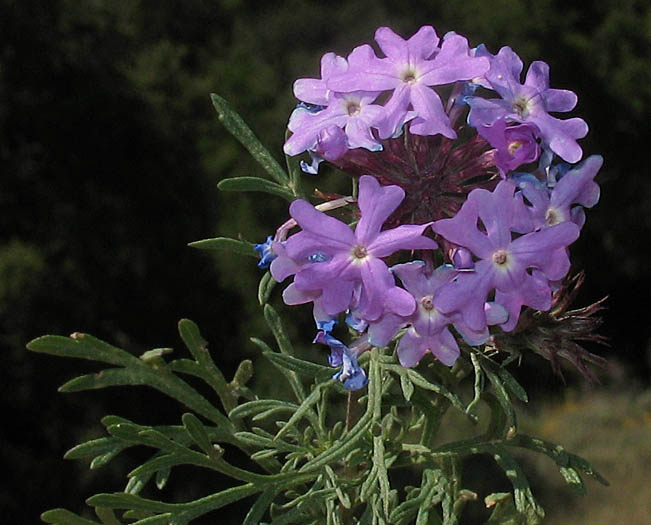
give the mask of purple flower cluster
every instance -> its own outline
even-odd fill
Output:
[[[396,338],[399,361],[411,368],[428,352],[446,366],[452,366],[460,354],[460,342],[470,346],[483,345],[494,333],[515,331],[523,307],[546,312],[552,307],[552,296],[571,267],[568,248],[578,237],[585,220],[584,208],[597,204],[600,190],[594,179],[604,161],[595,155],[576,165],[553,164],[555,155],[570,163],[580,162],[583,153],[576,140],[587,135],[587,124],[580,118],[561,120],[548,113],[572,111],[578,100],[574,92],[549,88],[549,67],[543,62],[533,62],[521,84],[522,61],[506,46],[493,56],[482,45],[471,50],[466,39],[452,31],[440,39],[431,26],[424,26],[407,41],[388,28],[379,28],[374,37],[383,55],[378,57],[370,45],[357,46],[346,59],[329,52],[321,58],[321,79],[298,79],[293,92],[301,102],[291,115],[288,127],[292,133],[283,148],[289,156],[309,152],[314,162],[304,169],[314,172],[324,159],[359,179],[357,210],[351,225],[324,212],[355,203],[348,197],[314,206],[305,200],[294,200],[289,209],[291,218],[274,237],[256,248],[276,281],[294,278],[282,295],[287,304],[312,303],[318,331],[315,341],[331,346],[331,365],[343,367],[335,376],[351,389],[363,388],[367,379],[356,358],[370,346],[386,346]],[[359,336],[349,347],[332,334],[341,313]],[[477,93],[493,91],[499,97],[484,98]],[[435,88],[446,85],[447,101]],[[530,165],[528,172],[514,171]],[[300,231],[287,235],[296,226]]]

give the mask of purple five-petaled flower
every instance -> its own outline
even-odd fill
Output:
[[[469,345],[481,345],[490,337],[486,325],[480,330],[473,330],[464,322],[460,313],[445,314],[437,308],[435,297],[440,288],[449,283],[457,276],[458,272],[452,265],[444,265],[428,273],[426,264],[420,261],[415,261],[394,266],[390,269],[398,276],[405,287],[415,298],[417,305],[415,312],[411,316],[402,317],[389,313],[385,314],[380,320],[369,325],[367,341],[374,346],[386,346],[402,326],[410,326],[401,338],[396,349],[402,366],[414,367],[426,353],[430,353],[445,365],[452,366],[461,353],[455,338],[447,326],[451,324]],[[508,313],[502,306],[486,302],[485,309],[487,323],[491,325],[501,324],[507,321]]]
[[[477,132],[483,137],[496,149],[494,159],[502,177],[506,178],[507,173],[524,164],[535,162],[541,153],[537,140],[539,133],[537,127],[530,123],[517,124],[508,126],[505,119],[499,119],[489,126],[478,126]]]
[[[404,191],[396,186],[382,187],[372,176],[361,176],[359,183],[358,205],[361,212],[361,218],[354,231],[346,224],[317,210],[309,202],[302,200],[293,201],[289,212],[303,230],[288,238],[283,244],[286,261],[280,260],[277,264],[289,269],[281,274],[283,278],[295,272],[294,284],[295,290],[312,293],[319,297],[321,306],[328,315],[334,316],[353,306],[360,317],[366,320],[376,320],[387,310],[400,315],[409,315],[415,310],[415,301],[409,293],[396,285],[393,276],[382,259],[399,250],[425,249],[429,250],[437,248],[436,242],[422,235],[429,224],[415,225],[404,225],[381,232],[382,225],[404,198]]]
[[[479,130],[481,126],[489,126],[501,118],[511,122],[530,123],[536,125],[542,138],[552,151],[568,162],[575,163],[582,158],[582,150],[576,141],[587,134],[588,128],[584,120],[577,118],[562,120],[551,116],[548,112],[564,112],[571,111],[577,103],[577,97],[572,91],[549,88],[549,67],[545,62],[536,61],[531,64],[526,75],[525,82],[521,85],[520,80],[523,64],[515,52],[509,47],[503,47],[491,61],[491,65],[486,77],[492,88],[500,95],[501,99],[485,99],[477,96],[465,98],[471,109],[468,118],[469,123]]]
[[[511,181],[501,181],[493,192],[481,189],[473,190],[455,218],[440,220],[434,223],[433,229],[450,242],[468,249],[477,257],[473,271],[461,273],[448,284],[441,288],[435,299],[438,309],[444,313],[460,311],[464,320],[472,330],[480,330],[487,324],[484,306],[491,291],[495,290],[495,302],[505,307],[509,313],[508,322],[500,326],[505,330],[512,330],[516,325],[522,304],[540,310],[548,310],[551,305],[551,289],[548,282],[558,280],[565,276],[570,266],[566,247],[578,238],[580,228],[572,222],[564,222],[539,231],[532,232],[513,238],[513,233],[523,221],[522,215],[528,213],[522,199],[515,193],[516,187]]]
[[[438,94],[430,87],[475,78],[488,71],[489,63],[487,57],[471,57],[467,39],[454,33],[446,34],[440,47],[440,40],[432,26],[424,26],[406,41],[386,26],[376,30],[375,39],[386,58],[378,58],[369,45],[363,45],[354,49],[348,58],[349,69],[345,72],[333,75],[326,84],[334,91],[349,92],[361,90],[374,91],[393,91],[384,108],[386,115],[379,128],[380,138],[388,138],[399,132],[406,121],[411,119],[410,132],[419,135],[430,135],[441,134],[449,138],[455,138],[456,134],[451,126]]]
[[[529,208],[532,223],[530,227],[533,230],[541,229],[567,221],[571,221],[582,227],[585,221],[585,215],[583,207],[592,207],[598,202],[600,195],[600,188],[594,180],[603,163],[603,157],[595,154],[586,159],[579,165],[568,170],[557,180],[552,188],[533,177],[526,174],[515,178],[518,187],[524,196],[531,204]]]
[[[293,135],[284,144],[284,152],[291,156],[310,150],[319,151],[321,155],[330,160],[335,160],[348,149],[363,148],[373,151],[381,150],[382,146],[373,135],[372,128],[378,126],[384,117],[384,107],[372,103],[380,93],[376,92],[357,91],[349,93],[333,93],[329,98],[329,104],[325,109],[315,112],[300,106],[292,113],[288,126]],[[345,130],[343,134],[339,130]]]

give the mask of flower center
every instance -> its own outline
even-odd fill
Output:
[[[432,295],[427,295],[429,296],[424,296],[420,301],[421,306],[426,310],[430,311],[434,309],[434,305]]]
[[[545,216],[545,221],[547,225],[552,226],[562,222],[561,218],[557,212],[557,211],[552,208],[549,208],[546,213]]]
[[[414,84],[417,80],[416,76],[416,72],[412,69],[408,69],[402,73],[401,77],[402,81],[408,84]]]
[[[356,245],[352,250],[351,252],[352,256],[356,259],[364,259],[368,254],[366,247],[362,245]]]
[[[349,101],[346,106],[346,110],[348,115],[352,117],[359,115],[361,108],[359,103],[354,101]]]
[[[504,250],[499,250],[494,253],[492,258],[494,263],[501,266],[506,264],[508,257],[507,252]]]
[[[513,102],[512,107],[513,111],[517,113],[520,117],[524,118],[528,115],[529,111],[529,104],[527,99],[522,97],[516,98]]]
[[[514,156],[516,151],[522,147],[522,142],[517,140],[509,143],[507,148],[510,155]]]

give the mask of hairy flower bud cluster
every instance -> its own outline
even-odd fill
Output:
[[[569,273],[569,247],[578,237],[585,220],[584,208],[597,204],[600,187],[593,181],[603,162],[600,156],[591,156],[578,165],[583,153],[576,141],[587,134],[587,125],[581,118],[559,119],[549,113],[571,111],[578,101],[574,92],[549,88],[549,67],[543,62],[533,61],[521,83],[522,61],[508,46],[493,55],[483,46],[471,49],[466,38],[451,31],[439,39],[433,27],[426,25],[406,41],[386,26],[377,30],[375,38],[382,55],[366,44],[355,48],[346,59],[329,52],[321,60],[321,79],[297,79],[293,90],[300,102],[288,121],[291,135],[283,147],[288,156],[308,152],[313,162],[302,164],[304,170],[315,174],[324,159],[359,180],[357,204],[359,219],[353,227],[301,199],[290,204],[291,221],[257,249],[277,282],[294,277],[282,295],[287,304],[312,303],[319,332],[315,340],[332,347],[331,364],[344,367],[335,376],[353,390],[367,384],[356,357],[370,346],[385,346],[398,336],[397,354],[403,366],[415,366],[427,352],[451,367],[460,354],[459,342],[482,346],[494,332],[505,333],[515,330],[523,307],[536,311],[550,311],[561,280]],[[341,313],[360,336],[349,348],[331,334]],[[351,205],[351,198],[343,198],[336,205]],[[553,163],[556,156],[573,165]],[[287,236],[294,225],[301,230]],[[388,258],[401,264],[389,266]]]

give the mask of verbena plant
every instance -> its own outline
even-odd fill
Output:
[[[472,454],[490,454],[512,484],[513,492],[488,494],[484,503],[493,510],[487,523],[536,524],[545,517],[514,454],[521,449],[548,455],[572,490],[584,492],[583,475],[607,483],[586,461],[556,444],[518,432],[514,400],[527,401],[527,393],[506,367],[534,352],[546,357],[560,374],[559,358],[567,359],[591,380],[603,359],[587,352],[577,342],[602,339],[595,333],[601,302],[577,310],[568,309],[584,276],[570,277],[569,245],[577,239],[585,219],[584,209],[597,203],[600,191],[594,179],[603,161],[598,155],[583,160],[578,142],[588,131],[582,118],[558,119],[548,113],[573,110],[577,97],[570,91],[549,88],[549,67],[542,61],[533,62],[521,83],[522,62],[508,46],[493,55],[483,46],[470,49],[465,38],[452,32],[441,38],[427,25],[407,40],[382,27],[375,34],[383,58],[368,44],[355,48],[346,59],[329,52],[321,61],[321,79],[298,79],[293,88],[300,102],[289,119],[285,171],[232,108],[216,94],[212,100],[222,122],[261,165],[266,175],[221,180],[221,190],[266,192],[290,201],[289,218],[262,244],[220,237],[196,242],[192,246],[258,257],[264,270],[257,293],[262,313],[276,341],[252,340],[283,377],[294,401],[261,398],[248,387],[253,363],[244,360],[230,382],[219,369],[194,322],[181,320],[178,329],[190,355],[170,360],[171,349],[153,349],[138,357],[89,335],[45,336],[28,343],[31,351],[98,361],[111,367],[70,380],[59,390],[69,392],[123,385],[148,385],[188,408],[178,424],[148,427],[113,415],[101,419],[108,435],[76,446],[65,457],[91,460],[91,469],[102,467],[127,448],[141,445],[152,450],[151,458],[130,471],[124,492],[94,495],[87,500],[102,524],[183,524],[247,497],[252,504],[242,523],[458,524],[466,502],[478,497],[464,487],[460,464]],[[314,342],[330,347],[329,366],[298,358],[278,311],[268,303],[277,283],[293,277],[282,296],[287,305],[311,303],[317,331]],[[179,465],[195,465],[233,478],[233,487],[186,503],[169,503],[139,495],[150,483],[162,490]],[[350,195],[314,195],[317,205],[308,202],[301,171],[316,173],[324,160],[353,181]],[[439,428],[448,410],[456,411],[475,425],[476,431],[460,440],[444,442]],[[97,523],[60,508],[42,514],[46,523],[87,525]],[[222,453],[231,447],[246,453],[256,468],[241,468],[225,460]],[[204,396],[186,381],[187,375],[206,383],[213,394]],[[397,468],[409,471],[416,485],[400,486]],[[306,152],[312,160],[297,162],[295,157]]]

